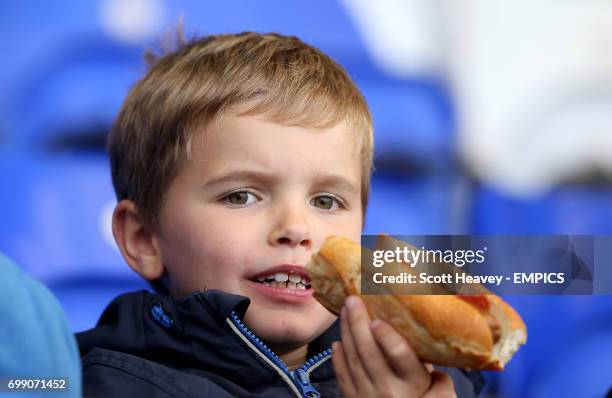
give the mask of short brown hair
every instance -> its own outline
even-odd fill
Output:
[[[278,123],[313,128],[331,127],[345,120],[357,134],[362,166],[362,203],[364,214],[368,201],[373,148],[373,138],[371,118],[367,104],[359,91],[342,67],[319,50],[291,36],[245,32],[238,34],[211,35],[182,44],[180,48],[153,61],[148,73],[131,89],[117,117],[109,137],[108,145],[113,183],[118,200],[130,199],[137,205],[143,224],[149,228],[157,228],[165,192],[184,161],[189,157],[193,132],[198,128],[205,125],[230,107],[248,104],[243,114],[253,115],[263,114],[270,120]]]

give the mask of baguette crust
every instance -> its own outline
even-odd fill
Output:
[[[473,304],[454,295],[397,295],[390,291],[388,295],[366,295],[362,296],[370,317],[383,319],[405,337],[422,361],[445,366],[472,369],[501,370],[517,349],[526,339],[526,331],[524,323],[515,311],[499,297],[492,294],[483,296],[490,303],[488,312]],[[361,294],[361,255],[370,256],[369,251],[358,244],[340,236],[332,236],[327,238],[320,250],[312,259],[306,267],[310,275],[315,298],[331,312],[338,315],[347,296]],[[493,317],[502,330],[497,342],[490,326],[488,317]],[[390,245],[389,238],[382,238],[385,245]],[[484,287],[478,292],[488,292]]]

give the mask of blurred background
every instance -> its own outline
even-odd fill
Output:
[[[240,1],[152,0],[40,1],[0,2],[0,182],[0,251],[53,290],[62,304],[75,332],[92,327],[106,304],[119,293],[148,287],[122,261],[110,231],[110,216],[115,202],[104,147],[105,137],[127,91],[144,72],[143,51],[183,20],[187,36],[252,30],[296,35],[326,52],[344,66],[362,90],[371,106],[376,133],[376,165],[365,233],[426,234],[612,234],[612,2],[600,0],[515,0],[382,0]],[[501,374],[488,373],[487,397],[603,397],[612,386],[612,296],[519,296],[508,298],[527,322],[530,340]]]

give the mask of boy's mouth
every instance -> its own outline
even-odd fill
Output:
[[[259,283],[265,286],[279,288],[302,290],[310,289],[310,279],[303,267],[287,265],[285,266],[281,266],[270,269],[254,276],[251,280]]]

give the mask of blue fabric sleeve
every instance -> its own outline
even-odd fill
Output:
[[[26,274],[0,253],[0,378],[22,378],[65,377],[69,378],[69,390],[57,393],[48,391],[38,393],[28,392],[26,396],[63,397],[81,397],[81,362],[75,338],[68,325],[64,312],[54,295],[43,285]],[[0,392],[0,396],[15,396],[14,392]]]

